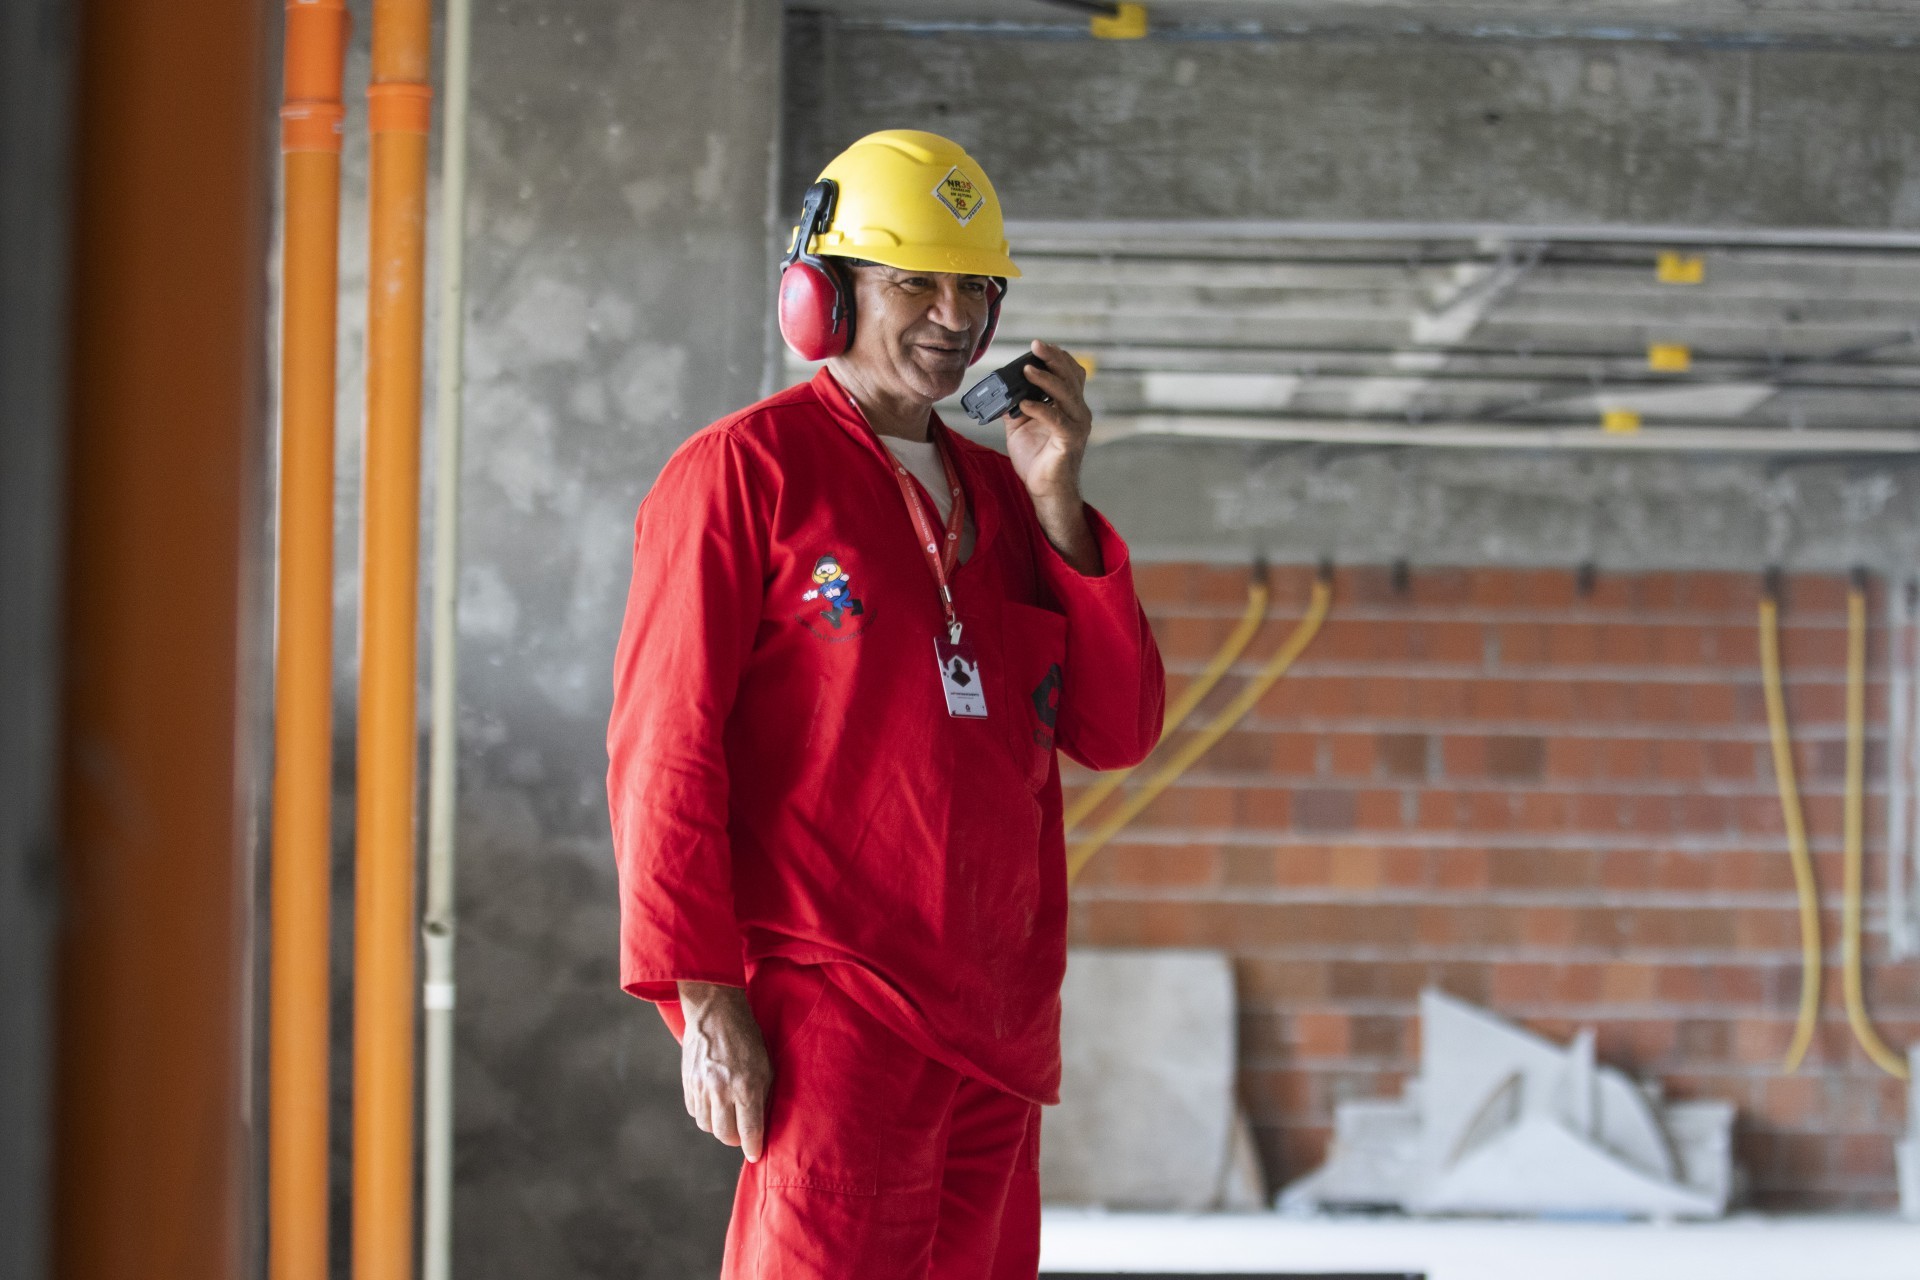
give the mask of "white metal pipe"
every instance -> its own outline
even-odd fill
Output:
[[[436,379],[436,458],[431,617],[430,738],[428,771],[426,904],[422,923],[424,968],[422,993],[424,1014],[422,1280],[449,1280],[451,1247],[454,972],[455,901],[454,891],[457,730],[456,665],[457,550],[464,323],[464,242],[471,23],[471,0],[447,0],[444,59],[445,107],[442,142],[440,277]]]
[[[1889,582],[1889,644],[1888,841],[1887,915],[1891,957],[1898,960],[1920,953],[1920,898],[1915,897],[1920,870],[1914,863],[1920,856],[1920,803],[1914,786],[1916,770],[1920,768],[1920,636],[1915,633],[1920,621],[1920,601],[1916,601],[1914,583],[1896,577]]]
[[[1920,431],[1856,429],[1807,430],[1665,426],[1649,426],[1634,432],[1609,433],[1596,426],[1494,426],[1465,422],[1437,422],[1419,425],[1334,419],[1288,418],[1222,414],[1108,414],[1096,419],[1093,442],[1101,445],[1124,439],[1158,436],[1204,439],[1345,445],[1499,449],[1778,454],[1920,454]]]
[[[1538,225],[1462,222],[1295,222],[1276,220],[1207,219],[1189,220],[1057,220],[1017,219],[1006,222],[1006,231],[1016,250],[1032,247],[1033,242],[1059,240],[1097,252],[1102,239],[1135,238],[1177,244],[1187,240],[1240,241],[1277,240],[1431,241],[1436,240],[1539,241],[1573,243],[1612,243],[1735,248],[1920,249],[1920,232],[1818,228],[1731,228],[1613,225]]]
[[[1891,956],[1897,959],[1909,955],[1912,943],[1909,928],[1910,918],[1905,890],[1910,829],[1907,822],[1911,696],[1906,641],[1910,620],[1904,584],[1896,579],[1890,581],[1887,624],[1889,732],[1886,754],[1888,822],[1887,918]]]
[[[1906,922],[1907,956],[1920,954],[1920,784],[1920,711],[1920,584],[1902,583],[1901,594],[1907,606],[1908,638],[1909,648],[1905,659],[1910,693],[1907,736],[1903,746],[1906,761],[1905,776],[1909,800],[1906,810],[1906,866],[1900,906]],[[1914,1113],[1915,1140],[1920,1143],[1920,1109]]]

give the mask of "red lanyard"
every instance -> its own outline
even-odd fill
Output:
[[[952,457],[930,424],[929,437],[941,459],[952,500],[943,538],[934,525],[913,479],[905,465],[888,454],[922,550],[939,590],[949,634],[949,644],[958,645],[962,627],[957,617],[949,584],[958,560],[966,513],[966,500]]]

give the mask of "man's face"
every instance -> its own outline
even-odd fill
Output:
[[[865,264],[852,267],[856,319],[854,344],[844,358],[871,384],[931,404],[952,395],[959,389],[973,353],[986,329],[992,285],[988,277],[928,272],[910,272],[883,265]]]

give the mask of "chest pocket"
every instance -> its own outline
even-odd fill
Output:
[[[1066,617],[1049,609],[1008,602],[1002,605],[1001,665],[1007,676],[1002,684],[1004,707],[995,707],[992,714],[1000,719],[1015,762],[1025,774],[1029,787],[1037,790],[1045,783],[1052,766],[1058,720],[1064,691]]]

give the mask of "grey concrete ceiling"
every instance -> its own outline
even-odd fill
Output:
[[[1149,0],[1150,21],[1164,33],[1213,31],[1285,34],[1406,31],[1499,37],[1577,35],[1599,38],[1667,38],[1690,35],[1876,42],[1920,38],[1920,0]],[[996,22],[1074,27],[1084,22],[1072,9],[1044,0],[788,0],[789,9],[828,12],[851,18],[915,24]]]

